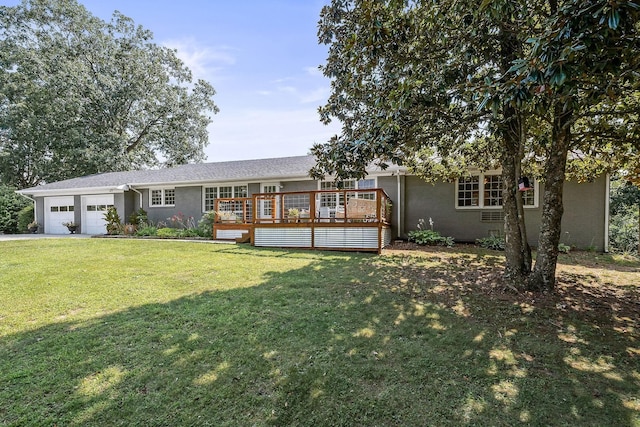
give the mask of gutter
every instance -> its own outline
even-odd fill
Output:
[[[29,200],[33,203],[34,209],[34,221],[38,222],[37,221],[37,204],[34,199],[26,195],[21,193],[20,191],[16,191],[16,194],[18,194],[23,197]]]
[[[142,193],[133,187],[131,186],[129,186],[129,189],[135,192],[139,195],[139,208],[142,209],[143,207],[143,197]]]
[[[141,192],[136,189],[130,184],[123,184],[115,188],[119,189],[117,190],[121,190],[126,191],[131,190],[138,194],[139,196],[139,206],[141,210],[143,207],[143,196]]]
[[[401,174],[399,170],[396,175],[397,185],[397,224],[397,236],[399,239],[402,238],[402,234],[403,226],[401,212],[402,214],[402,208],[403,200],[401,192]]]
[[[610,174],[607,172],[605,180],[605,204],[604,219],[605,217],[604,226],[604,247],[603,249],[605,253],[609,253],[609,233],[610,211]]]

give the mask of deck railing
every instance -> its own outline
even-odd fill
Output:
[[[350,190],[326,190],[272,193],[258,193],[249,198],[216,199],[215,204],[216,215],[213,230],[213,238],[240,241],[249,241],[256,246],[269,247],[293,247],[338,250],[379,251],[391,240],[391,201],[382,189]]]
[[[253,219],[253,199],[246,197],[244,198],[223,198],[215,200],[215,223],[242,224],[251,224]]]
[[[261,193],[253,195],[253,224],[267,223],[316,222],[374,222],[391,223],[391,203],[389,198],[382,189],[374,189],[358,190],[351,189],[347,190],[323,190],[299,192],[267,193]]]

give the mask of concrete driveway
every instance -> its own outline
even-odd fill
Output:
[[[85,238],[89,238],[93,236],[86,234],[63,234],[59,235],[55,234],[42,234],[38,233],[36,234],[0,234],[0,241],[17,240],[41,239],[62,238],[74,238],[78,239]]]

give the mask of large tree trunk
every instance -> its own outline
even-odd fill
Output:
[[[500,132],[503,144],[501,159],[503,186],[503,203],[505,238],[505,249],[506,265],[504,273],[504,278],[509,285],[517,289],[521,289],[526,286],[526,279],[531,271],[531,251],[528,242],[522,206],[522,198],[518,191],[518,183],[521,173],[521,163],[524,156],[525,126],[524,119],[520,110],[509,103],[503,106],[503,121]],[[522,43],[509,31],[504,31],[500,40],[501,69],[505,74],[510,67],[522,50]]]
[[[544,192],[541,223],[537,255],[534,269],[528,280],[528,289],[534,291],[552,291],[555,286],[555,277],[558,253],[558,248],[561,232],[561,223],[563,212],[563,188],[565,180],[566,161],[571,141],[571,127],[573,115],[571,110],[563,110],[561,105],[555,105],[551,146],[548,152],[547,160],[544,170]]]
[[[518,182],[521,175],[521,161],[523,157],[523,131],[521,118],[512,107],[507,107],[504,112],[506,117],[510,115],[510,119],[507,123],[507,131],[504,137],[504,148],[501,160],[503,184],[503,204],[505,235],[505,247],[506,265],[504,275],[505,280],[512,286],[518,289],[526,288],[526,278],[530,274],[532,261],[531,256],[531,250],[528,242],[524,218],[524,212],[521,195],[518,190]]]

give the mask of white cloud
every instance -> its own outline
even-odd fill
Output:
[[[315,67],[305,67],[304,69],[307,74],[314,77],[323,77],[323,75],[322,73],[317,66]]]
[[[340,132],[340,123],[336,121],[327,126],[321,123],[316,109],[311,108],[291,111],[255,110],[248,109],[232,111],[223,111],[214,117],[214,122],[209,126],[210,144],[205,150],[209,162],[218,161],[251,159],[303,155],[307,154],[314,143],[323,143],[328,141],[331,136]]]
[[[185,38],[183,39],[165,41],[163,45],[177,51],[177,55],[193,73],[194,78],[211,79],[213,75],[223,67],[235,64],[236,59],[232,54],[233,48],[222,46],[213,47],[200,45],[194,38]]]
[[[329,88],[325,87],[320,87],[300,95],[300,101],[303,103],[324,103],[328,98],[330,93]]]

